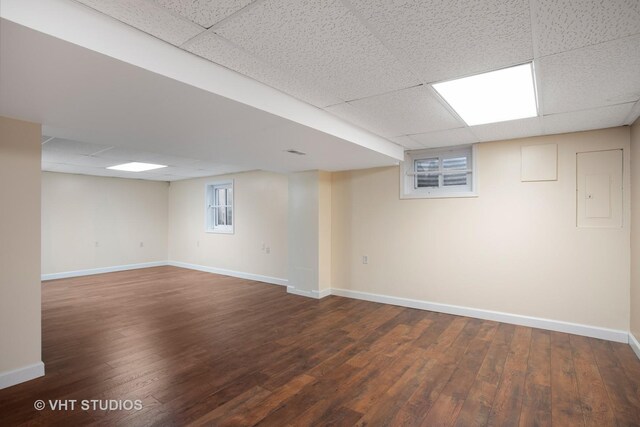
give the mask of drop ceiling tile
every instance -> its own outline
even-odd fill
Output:
[[[419,143],[424,147],[430,148],[469,144],[479,142],[478,138],[470,131],[468,127],[461,127],[463,128],[452,129],[434,132],[410,135],[411,139]]]
[[[401,134],[404,132],[398,132],[397,130],[390,127],[385,123],[376,122],[376,120],[365,112],[355,107],[348,103],[344,103],[340,104],[334,105],[325,108],[326,111],[350,123],[360,127],[378,135],[387,137],[396,136]]]
[[[251,3],[254,0],[156,0],[152,0],[156,3],[194,22],[203,27],[208,28]]]
[[[347,100],[351,100],[415,85],[419,82],[348,9],[338,0],[315,1],[311,0],[267,0],[256,5],[246,12],[229,19],[216,28],[216,33],[238,45],[250,53],[288,71],[293,77],[312,82],[328,89],[336,97]]]
[[[533,11],[536,22],[536,35],[539,55],[544,56],[600,43],[640,33],[640,1],[636,0],[537,0],[532,2]]]
[[[45,171],[56,172],[63,172],[69,166],[63,164],[52,162],[45,161],[43,160],[41,164],[41,170]]]
[[[118,20],[175,45],[180,45],[204,30],[203,28],[190,21],[174,15],[168,11],[157,5],[146,1],[132,0],[76,0],[81,3],[110,16]]]
[[[111,147],[107,145],[93,144],[60,138],[53,138],[44,144],[42,148],[43,152],[51,152],[62,153],[72,155],[90,155],[111,148]]]
[[[542,82],[542,96],[545,114],[565,112],[630,102],[640,98],[640,35],[630,37],[541,58],[540,63]]]
[[[425,147],[413,140],[408,136],[407,135],[403,135],[401,136],[394,137],[388,138],[388,139],[405,148],[410,150],[415,149],[420,149]]]
[[[43,162],[42,166],[42,170],[46,171],[64,173],[80,174],[84,175],[103,176],[113,176],[114,174],[110,171],[103,168],[97,168],[86,166],[81,166],[64,164]]]
[[[533,56],[529,6],[529,0],[505,0],[458,1],[438,0],[429,1],[419,0],[397,1],[381,0],[350,0],[359,14],[372,26],[388,46],[398,53],[424,81],[428,83],[496,69],[530,60]]]
[[[354,101],[348,103],[357,113],[356,119],[361,123],[355,123],[376,133],[385,132],[380,134],[387,137],[402,135],[422,133],[433,131],[456,128],[464,125],[446,108],[434,94],[431,88],[424,86],[419,86],[397,91],[377,96]],[[336,108],[330,107],[327,111],[336,112]],[[337,111],[338,115],[345,112]],[[349,116],[344,119],[350,120]]]
[[[104,168],[110,166],[112,166],[117,163],[113,160],[90,156],[66,153],[54,151],[46,151],[42,150],[42,158],[43,162],[47,162],[71,165],[93,167],[99,167]]]
[[[158,169],[154,171],[149,171],[149,175],[173,175],[183,177],[199,177],[206,176],[210,173],[208,171],[193,169],[186,167],[168,167],[166,168]]]
[[[152,163],[149,159],[155,155],[152,153],[131,149],[118,147],[113,147],[98,154],[99,157],[110,160],[118,161],[123,163],[128,162],[143,162]]]
[[[481,142],[494,141],[528,137],[532,136],[543,135],[542,121],[540,117],[534,117],[531,118],[495,123],[475,126],[469,128],[474,135],[476,135]]]
[[[545,134],[554,134],[605,128],[621,126],[634,105],[634,103],[627,103],[617,105],[559,114],[545,115],[543,119]]]
[[[190,52],[223,66],[254,79],[299,99],[310,103],[318,107],[322,107],[342,102],[344,101],[330,94],[328,90],[320,87],[317,82],[305,81],[300,77],[295,77],[253,56],[212,32],[206,32],[197,37],[183,47]]]

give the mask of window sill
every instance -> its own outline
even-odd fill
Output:
[[[218,234],[234,234],[234,230],[206,230],[205,232],[207,233]]]
[[[448,193],[442,192],[444,193],[430,194],[417,194],[413,193],[407,194],[401,194],[400,197],[401,200],[422,199],[429,199],[452,198],[478,198],[478,192],[452,192]]]

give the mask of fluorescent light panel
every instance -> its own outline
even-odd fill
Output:
[[[146,163],[138,162],[132,162],[128,163],[107,167],[107,169],[124,171],[133,172],[140,172],[162,168],[167,167],[166,165],[162,165]]]
[[[432,86],[469,126],[513,120],[538,116],[532,63],[521,65],[436,84]]]

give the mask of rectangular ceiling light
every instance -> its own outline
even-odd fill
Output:
[[[140,172],[162,168],[167,167],[166,165],[162,165],[146,163],[138,162],[131,162],[128,163],[107,167],[107,169],[118,170],[122,171],[135,172]]]
[[[533,117],[537,116],[537,106],[532,63],[521,65],[436,84],[432,85],[444,99],[469,126]]]

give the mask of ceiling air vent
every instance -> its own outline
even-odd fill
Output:
[[[288,153],[294,154],[297,155],[306,155],[306,153],[293,149],[287,149],[289,150],[284,150]]]

